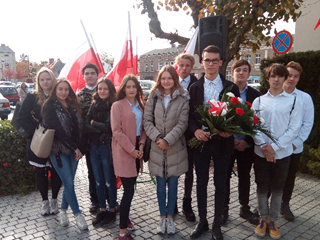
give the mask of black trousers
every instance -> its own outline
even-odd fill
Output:
[[[230,179],[232,176],[233,169],[235,161],[236,159],[237,161],[238,184],[238,195],[239,203],[244,206],[249,204],[250,188],[250,173],[253,165],[254,159],[254,146],[251,146],[244,151],[242,152],[235,150],[233,155],[231,157],[229,168],[227,185],[225,206],[227,206],[230,202]]]
[[[187,147],[188,155],[188,170],[185,174],[185,179],[184,186],[185,184],[184,195],[184,199],[189,199],[191,200],[192,189],[194,177],[193,169],[194,163],[194,156],[193,158],[194,149]]]
[[[57,199],[58,194],[61,187],[61,181],[59,176],[54,168],[48,167],[36,167],[36,180],[40,194],[41,194],[43,201],[48,200],[48,171],[52,172],[51,173],[51,181],[52,195],[52,199]]]
[[[124,190],[120,205],[120,219],[119,228],[122,229],[126,229],[129,217],[129,214],[132,200],[134,195],[135,185],[137,177],[125,178],[127,177],[121,177],[120,176],[123,187]],[[140,160],[136,158],[136,167],[137,175],[139,174],[140,164]],[[138,151],[139,147],[139,137],[137,137],[136,140],[136,148]]]
[[[289,203],[290,200],[293,192],[296,175],[299,167],[300,159],[302,153],[298,153],[300,154],[292,154],[291,157],[288,173],[283,191],[283,193],[282,202],[287,203]]]
[[[207,187],[209,179],[209,170],[211,159],[213,159],[214,167],[214,173],[215,199],[215,208],[214,223],[221,224],[221,220],[225,201],[228,172],[230,159],[233,152],[233,137],[225,138],[220,137],[217,139],[209,140],[204,146],[202,150],[196,149],[194,155],[195,166],[196,170],[197,182],[197,197],[199,216],[201,220],[206,220],[207,216]]]

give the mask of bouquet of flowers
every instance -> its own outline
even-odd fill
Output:
[[[232,86],[226,89],[222,97],[221,101],[210,100],[205,104],[198,107],[195,112],[199,113],[202,118],[201,123],[206,129],[211,139],[213,135],[219,134],[219,132],[226,132],[231,134],[242,135],[248,135],[252,136],[256,135],[259,131],[267,135],[272,141],[276,143],[275,139],[272,137],[271,132],[263,127],[264,123],[264,119],[257,116],[257,112],[251,108],[251,103],[247,102],[243,103],[242,99],[238,97],[235,97],[231,91]],[[201,151],[205,143],[204,141],[200,141],[195,137],[188,141],[189,146],[193,148],[201,147]]]

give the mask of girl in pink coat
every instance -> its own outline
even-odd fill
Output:
[[[120,232],[118,236],[119,240],[133,239],[128,231],[129,230],[133,230],[134,227],[129,218],[130,208],[134,193],[134,187],[140,167],[142,168],[143,149],[145,144],[146,136],[142,123],[144,106],[142,101],[143,97],[143,93],[138,80],[134,75],[126,75],[122,81],[117,94],[116,99],[111,108],[111,127],[113,135],[112,140],[112,150],[115,175],[120,177],[123,185],[124,191],[120,206]]]

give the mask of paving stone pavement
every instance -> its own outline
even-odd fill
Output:
[[[59,240],[68,239],[117,239],[119,219],[119,214],[117,219],[110,227],[93,227],[91,221],[94,216],[89,211],[90,203],[88,189],[87,169],[85,163],[85,159],[81,159],[79,164],[75,180],[76,190],[78,201],[89,226],[89,230],[81,231],[76,226],[75,220],[69,208],[68,213],[70,223],[68,227],[60,227],[57,215],[52,215],[44,217],[40,215],[39,211],[41,203],[41,198],[39,192],[33,192],[24,196],[15,195],[11,196],[0,197],[0,240],[19,239],[25,240],[30,239],[55,239]],[[296,218],[294,222],[288,222],[280,216],[277,222],[282,234],[282,239],[292,240],[295,239],[320,239],[320,180],[314,177],[303,174],[298,174],[296,181],[296,185],[291,202],[291,206]],[[166,239],[176,240],[181,239],[190,239],[189,234],[195,228],[196,223],[187,222],[181,212],[181,208],[183,195],[183,175],[179,181],[178,197],[179,213],[174,220],[177,230],[176,234],[170,236],[166,235],[162,236],[156,234],[155,231],[159,218],[159,214],[155,186],[152,182],[142,183],[138,183],[131,209],[130,217],[136,228],[132,235],[136,240],[145,239],[153,239],[157,240]],[[222,227],[223,234],[225,240],[234,239],[261,239],[254,235],[254,226],[239,217],[239,205],[237,199],[238,195],[237,190],[237,177],[231,178],[231,192],[230,215],[229,220],[226,225]],[[208,187],[208,220],[210,224],[213,220],[214,190],[211,172],[210,180]],[[251,206],[256,208],[256,186],[252,178],[252,186],[250,198]],[[197,214],[195,186],[194,183],[193,196],[193,209]],[[211,232],[207,231],[198,240],[211,239]],[[149,175],[145,174],[138,178],[138,182],[150,179]],[[122,189],[118,190],[118,202],[122,196]],[[59,195],[59,203],[61,202],[62,188]],[[271,239],[267,234],[263,239]]]

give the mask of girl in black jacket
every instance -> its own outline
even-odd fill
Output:
[[[41,215],[55,214],[58,213],[58,207],[57,198],[61,185],[61,181],[53,166],[52,168],[49,162],[49,158],[39,158],[31,151],[30,146],[31,140],[34,133],[35,129],[42,120],[41,109],[44,103],[57,81],[53,73],[50,69],[43,67],[38,71],[36,78],[36,89],[33,94],[28,93],[19,111],[17,120],[19,124],[29,136],[28,135],[26,150],[28,162],[36,169],[36,180],[39,191],[42,197],[42,205],[40,211]],[[48,170],[51,174],[51,178],[52,198],[51,203],[49,203],[48,196]]]
[[[69,222],[68,217],[66,212],[69,204],[75,216],[78,228],[82,230],[87,229],[87,224],[79,208],[79,206],[75,192],[74,179],[76,173],[78,162],[82,157],[83,155],[80,149],[83,151],[82,147],[81,136],[83,126],[78,99],[71,87],[71,86],[67,79],[61,78],[57,83],[49,97],[44,104],[43,111],[44,124],[47,128],[55,130],[55,135],[50,157],[52,164],[63,182],[64,188],[59,221],[61,226],[67,226]]]
[[[108,225],[115,221],[116,215],[115,209],[116,207],[117,192],[116,185],[116,179],[112,162],[111,143],[112,135],[110,121],[110,111],[112,103],[115,101],[116,90],[111,80],[104,78],[97,83],[96,92],[93,96],[93,102],[87,115],[85,121],[85,132],[89,133],[91,163],[94,176],[96,183],[96,187],[100,208],[100,212],[93,221],[93,225],[100,223],[104,225]],[[108,190],[108,199],[110,212],[106,210],[106,197],[105,186]]]

